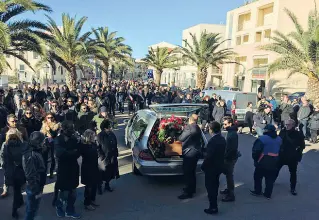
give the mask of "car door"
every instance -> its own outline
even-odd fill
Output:
[[[133,148],[137,142],[138,141],[140,141],[144,133],[148,126],[148,123],[146,119],[142,117],[138,116],[134,118],[134,120],[131,127],[130,134],[130,138],[131,148]]]
[[[130,137],[133,122],[138,115],[136,112],[131,118],[131,119],[128,120],[127,125],[125,129],[125,142],[127,146],[130,142],[131,144],[131,135]]]

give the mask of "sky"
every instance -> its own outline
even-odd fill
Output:
[[[200,23],[226,24],[226,12],[238,7],[244,3],[244,0],[156,0],[84,0],[38,0],[38,2],[44,3],[50,6],[54,11],[49,15],[56,21],[58,25],[61,24],[61,17],[62,13],[69,13],[70,15],[79,17],[87,16],[88,20],[84,27],[84,31],[88,31],[93,27],[108,26],[111,31],[118,31],[118,36],[126,38],[126,43],[133,48],[133,58],[143,58],[147,52],[149,46],[164,41],[181,46],[182,40],[182,31],[185,29]],[[46,18],[42,12],[33,15],[26,15],[30,18],[35,18],[45,22]]]

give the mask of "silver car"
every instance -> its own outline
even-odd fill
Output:
[[[188,116],[194,113],[198,113],[203,108],[208,106],[204,104],[162,104],[158,105],[151,105],[149,110],[141,110],[134,114],[130,120],[126,122],[127,124],[125,132],[125,140],[127,145],[131,147],[133,160],[132,161],[132,165],[133,173],[137,175],[158,176],[183,175],[182,165],[183,161],[182,155],[166,156],[157,156],[151,148],[149,144],[151,132],[158,128],[160,119],[171,117],[173,115],[187,121]],[[204,156],[207,143],[207,139],[202,131],[201,148]],[[200,168],[203,161],[203,155],[198,164],[197,171],[200,172]]]

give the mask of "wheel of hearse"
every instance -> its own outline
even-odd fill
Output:
[[[142,175],[138,169],[136,167],[134,162],[132,162],[132,168],[133,174],[137,176],[141,176]]]

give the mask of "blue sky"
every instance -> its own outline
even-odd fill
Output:
[[[60,25],[61,21],[61,15],[64,11],[71,15],[87,16],[88,20],[85,26],[85,30],[89,30],[91,27],[108,26],[113,31],[118,31],[118,35],[124,37],[126,41],[133,49],[133,56],[140,59],[146,55],[148,46],[154,44],[164,41],[174,44],[181,45],[182,30],[200,23],[216,23],[214,24],[226,23],[226,12],[235,8],[243,4],[245,0],[157,0],[98,0],[37,0],[50,6],[54,11],[51,15]],[[45,19],[44,15],[38,14],[35,17],[41,20]]]

